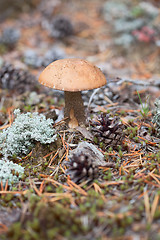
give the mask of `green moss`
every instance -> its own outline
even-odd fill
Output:
[[[119,157],[122,158],[123,154],[123,153],[120,149],[119,151]]]
[[[98,141],[98,138],[96,137],[95,136],[93,140],[95,144],[96,143],[97,145]]]
[[[7,194],[4,196],[4,200],[6,203],[11,201],[13,198],[14,197],[13,194]]]
[[[58,227],[56,228],[55,228],[47,230],[47,235],[48,239],[54,239],[52,238],[56,237],[57,234],[59,230],[58,231]]]
[[[104,145],[103,141],[102,143],[101,141],[99,145],[101,149],[102,148],[103,150]]]
[[[11,239],[15,240],[19,240],[21,235],[21,227],[22,227],[20,222],[16,222],[18,223],[14,223],[11,227],[10,230],[7,235],[8,235],[8,238]]]

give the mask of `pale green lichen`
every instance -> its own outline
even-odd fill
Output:
[[[49,144],[55,141],[57,135],[55,134],[55,130],[52,125],[54,120],[50,119],[46,119],[46,117],[42,114],[38,114],[37,112],[33,113],[28,112],[24,114],[25,113],[21,114],[19,109],[15,109],[14,114],[17,116],[11,126],[6,129],[3,130],[0,134],[0,153],[6,157],[16,155],[27,154],[34,146],[35,141],[37,141],[43,144]]]
[[[8,185],[11,186],[15,183],[19,181],[19,180],[23,174],[24,172],[24,168],[21,166],[17,164],[3,158],[3,159],[0,160],[0,184],[2,181],[2,183],[4,187],[8,179]]]
[[[154,116],[152,122],[155,123],[157,132],[157,136],[160,137],[160,99],[157,99],[155,102],[155,107],[156,107]]]

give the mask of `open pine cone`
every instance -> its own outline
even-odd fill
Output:
[[[95,137],[97,142],[99,143],[103,143],[105,149],[109,147],[116,148],[117,148],[117,146],[121,144],[124,135],[123,132],[124,126],[121,122],[118,116],[113,117],[109,114],[103,115],[105,114],[101,114],[98,119],[98,121],[94,122],[91,123],[92,127],[93,134]]]
[[[36,88],[36,84],[35,77],[32,75],[26,70],[16,68],[11,64],[7,62],[5,62],[2,66],[0,70],[0,88],[14,90],[16,90],[16,92],[22,93],[26,91],[34,90]]]
[[[82,153],[74,153],[71,158],[70,160],[69,167],[67,172],[70,176],[71,180],[78,184],[83,181],[87,181],[86,180],[89,182],[94,180],[98,174],[98,168],[89,154],[80,152]]]
[[[51,36],[53,37],[62,39],[62,38],[72,35],[74,31],[73,28],[72,24],[69,19],[68,19],[63,16],[59,16],[61,15],[54,17],[52,21],[51,22]]]

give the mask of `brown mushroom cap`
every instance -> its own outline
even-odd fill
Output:
[[[67,91],[71,91],[73,92],[77,91],[88,90],[101,87],[102,86],[106,84],[106,79],[104,75],[99,68],[95,66],[91,63],[85,60],[73,58],[69,59],[63,59],[55,61],[48,65],[40,75],[39,78],[39,82],[44,85],[48,87],[60,90]]]

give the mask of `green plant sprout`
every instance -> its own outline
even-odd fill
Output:
[[[147,118],[150,110],[147,102],[148,99],[146,99],[145,104],[143,104],[139,93],[137,90],[137,96],[138,94],[139,99],[142,109],[141,111],[140,109],[140,112],[143,118]]]

